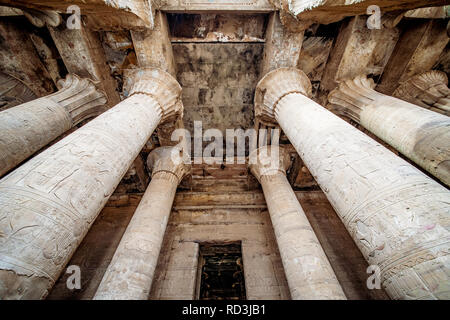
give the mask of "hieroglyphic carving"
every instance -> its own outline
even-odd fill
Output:
[[[446,184],[450,186],[450,118],[446,116],[425,109],[404,101],[378,92],[372,89],[375,85],[372,79],[360,76],[354,79],[341,82],[339,87],[331,92],[328,98],[330,103],[336,107],[332,108],[339,114],[349,117],[409,158]],[[429,83],[428,87],[434,87],[433,77],[428,77]],[[445,85],[441,92],[445,91],[444,88],[450,91]]]
[[[382,284],[393,299],[448,299],[450,282],[448,266],[450,258],[448,252],[450,241],[450,206],[448,202],[450,194],[448,190],[361,132],[302,94],[302,90],[292,90],[293,84],[284,82],[297,78],[307,78],[301,71],[293,69],[279,69],[267,74],[260,82],[256,90],[255,107],[273,111],[272,113],[333,206],[369,264],[378,265],[382,270]],[[273,92],[281,89],[285,91]]]
[[[151,69],[138,71],[136,81],[144,82],[134,84],[131,96],[32,159],[1,180],[0,187],[0,299],[39,299],[45,297],[67,262],[134,159],[147,141],[167,109],[173,109],[172,103],[176,103],[180,98],[181,88],[174,78],[161,70]]]

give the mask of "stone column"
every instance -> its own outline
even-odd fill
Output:
[[[346,115],[358,123],[436,177],[450,187],[450,118],[446,116],[417,106],[405,101],[379,93],[372,89],[375,86],[373,80],[362,77],[358,77],[353,80],[342,82],[339,87],[330,93],[328,99],[330,103],[334,105],[337,112]]]
[[[268,73],[258,84],[255,97],[255,113],[278,122],[285,133],[324,192],[369,264],[380,267],[382,285],[393,299],[450,299],[449,259],[450,237],[450,192],[445,188],[399,157],[360,131],[310,99],[311,85],[306,75],[297,69],[282,68]]]
[[[189,170],[189,166],[180,156],[181,150],[174,147],[160,147],[151,152],[147,161],[148,167],[152,169],[152,179],[141,200],[124,234],[106,271],[94,297],[95,300],[144,300],[148,299],[156,266],[177,187],[182,178]]]
[[[252,173],[261,183],[276,237],[292,299],[300,300],[319,299],[346,299],[345,295],[323,250],[285,175],[290,162],[289,155],[283,149],[276,146],[262,147],[252,152],[249,157],[249,166]]]
[[[127,170],[160,122],[180,112],[180,100],[181,88],[173,77],[158,69],[136,70],[134,76],[135,82],[128,97],[117,105],[58,142],[9,174],[0,181],[0,299],[43,299],[59,276],[64,267]]]
[[[75,75],[69,74],[65,80],[60,82],[62,87],[58,92],[14,107],[0,112],[0,177],[43,147],[71,128],[87,118],[96,116],[103,111],[106,100],[104,93],[97,90],[93,82],[88,79],[81,79]]]
[[[425,72],[412,77],[403,83],[394,91],[393,96],[430,110],[450,116],[450,90],[448,87],[448,79],[446,73],[441,71],[433,70],[431,71]]]

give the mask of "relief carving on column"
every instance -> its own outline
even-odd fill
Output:
[[[264,123],[277,125],[276,116],[277,112],[276,108],[279,101],[284,97],[292,93],[299,93],[308,97],[312,97],[312,87],[310,81],[303,71],[293,68],[279,68],[266,74],[259,82],[256,88],[255,97],[255,118],[259,118]]]
[[[449,146],[450,128],[449,130],[450,119],[446,116],[421,107],[411,103],[373,90],[374,81],[363,76],[359,76],[354,79],[341,82],[338,87],[329,94],[328,99],[331,105],[330,109],[339,115],[347,117],[355,121],[366,129],[439,179],[446,185],[450,185]],[[445,78],[439,73],[432,72],[415,78],[415,82],[402,85],[403,92],[411,92],[412,96],[418,91],[410,86],[414,83],[425,88],[429,88],[429,97],[434,96],[436,101],[439,95],[444,95],[450,91],[444,83]],[[438,101],[449,100],[444,97]]]
[[[394,91],[393,96],[422,107],[428,109],[447,115],[450,115],[450,90],[448,87],[448,79],[446,74],[441,71],[433,70],[419,74],[412,77],[403,83]]]
[[[30,160],[0,180],[0,242],[0,298],[5,299],[42,299],[46,296],[68,261],[135,158],[148,140],[161,119],[162,108],[158,104],[158,100],[164,100],[157,96],[151,98],[146,94],[134,94]],[[175,102],[179,100],[181,89],[168,93],[166,89],[159,93],[167,100]],[[159,72],[150,71],[161,86],[167,87],[167,81],[162,82]],[[177,82],[170,76],[171,83]]]
[[[181,86],[173,76],[163,70],[155,68],[142,68],[138,69],[126,70],[127,80],[124,86],[124,92],[130,96],[138,94],[143,94],[151,97],[157,101],[160,109],[161,120],[160,124],[174,121],[179,117],[183,117],[183,105],[181,101]]]

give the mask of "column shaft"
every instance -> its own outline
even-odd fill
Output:
[[[148,299],[154,274],[158,259],[168,219],[170,214],[178,183],[178,179],[172,173],[160,172],[154,175],[125,232],[110,264],[95,295],[94,300],[111,300],[115,299],[126,300],[144,300]]]
[[[74,75],[69,75],[62,85],[62,89],[54,94],[31,101],[0,112],[0,177],[40,149],[45,146],[78,123],[91,116],[95,116],[104,111],[103,107],[106,102],[103,92],[97,91],[92,82],[86,79],[81,79]]]
[[[5,177],[0,182],[0,299],[39,299],[45,297],[104,205],[143,146],[148,140],[160,120],[165,117],[166,111],[176,105],[181,91],[180,87],[170,75],[158,70],[151,70],[147,72],[140,71],[139,79],[131,96],[32,159]]]
[[[346,299],[341,287],[327,258],[306,216],[284,174],[278,173],[273,175],[263,175],[260,180],[274,229],[292,299]]]
[[[405,101],[379,93],[371,89],[373,82],[362,77],[342,83],[338,89],[330,93],[329,99],[331,103],[342,106],[343,113],[353,113],[353,118],[365,128],[439,179],[448,186],[450,186],[450,117],[425,109]]]
[[[381,281],[390,296],[395,299],[450,299],[449,259],[450,237],[449,229],[450,225],[450,192],[409,164],[364,134],[307,97],[311,90],[308,79],[301,71],[287,68],[276,70],[268,74],[258,85],[255,101],[256,107],[264,109],[266,114],[272,113],[320,186],[370,265],[377,265],[381,272]]]
[[[154,274],[177,187],[179,182],[188,171],[188,167],[182,159],[173,158],[180,153],[180,149],[173,147],[160,147],[151,152],[148,159],[148,166],[153,170],[152,179],[135,212],[117,248],[113,258],[106,271],[94,298],[98,300],[143,300],[148,299]]]

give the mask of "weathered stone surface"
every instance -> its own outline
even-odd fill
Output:
[[[292,299],[308,300],[315,299],[346,299],[341,287],[326,256],[307,219],[303,210],[293,192],[285,175],[285,171],[290,161],[289,154],[277,146],[257,148],[249,157],[250,169],[261,183],[271,219],[289,287]]]
[[[106,205],[97,218],[70,260],[67,266],[79,266],[81,274],[81,289],[68,289],[67,282],[72,274],[63,272],[53,287],[46,300],[88,300],[92,299],[96,291],[120,241],[122,236],[128,225],[138,204],[135,201],[132,205],[116,207],[112,205],[112,195]]]
[[[261,74],[263,75],[275,69],[282,67],[296,67],[299,62],[303,39],[303,32],[291,32],[282,25],[278,12],[275,12],[270,15],[268,26],[266,32],[266,40],[263,57]]]
[[[46,38],[41,34],[34,34],[30,34],[30,38],[42,62],[56,86],[60,80],[64,79],[64,75],[66,74],[64,66],[61,65],[60,57],[54,44],[51,39]],[[43,35],[46,31],[42,31]]]
[[[335,1],[321,0],[271,0],[279,7],[295,16],[299,20],[301,25],[303,25],[305,29],[313,23],[327,24],[338,21],[347,16],[352,16],[363,15],[367,13],[367,8],[371,5],[376,5],[380,8],[381,12],[386,12],[398,10],[413,9],[428,6],[435,6],[447,4],[445,0],[379,0],[375,2],[370,0],[339,0]]]
[[[37,98],[33,91],[22,82],[0,71],[0,92],[2,93],[0,97],[0,111],[2,111],[26,102],[33,100]]]
[[[195,292],[196,276],[198,269],[198,251],[196,247],[200,243],[221,243],[242,242],[242,258],[244,265],[246,296],[247,300],[270,299],[290,299],[289,291],[284,273],[283,267],[273,233],[273,229],[267,212],[260,209],[221,209],[213,208],[204,210],[200,209],[184,210],[175,211],[171,214],[154,278],[150,299],[181,299],[185,300],[198,299]]]
[[[89,26],[98,29],[103,29],[124,28],[128,29],[145,28],[153,28],[154,24],[154,18],[155,8],[153,1],[141,0],[74,0],[69,3],[65,1],[55,0],[42,1],[34,0],[23,0],[18,4],[16,0],[2,0],[1,4],[7,5],[13,7],[20,6],[21,9],[43,12],[51,10],[64,13],[73,13],[73,11],[68,11],[69,6],[77,5],[80,9],[80,13],[88,16]]]
[[[172,147],[160,147],[151,152],[148,160],[152,173],[152,179],[118,246],[113,258],[94,297],[97,300],[109,300],[113,299],[128,300],[144,300],[148,298],[166,227],[178,183],[190,169],[179,155],[180,150]]]
[[[449,18],[450,6],[446,5],[448,6],[434,7],[429,7],[411,10],[410,10],[405,13],[405,17],[412,18],[427,18],[438,19]]]
[[[444,72],[434,70],[414,76],[403,83],[394,91],[393,96],[428,109],[450,116],[450,90],[448,87],[448,77]]]
[[[379,266],[381,273],[381,281],[388,294],[394,299],[448,299],[449,288],[448,251],[450,237],[449,228],[450,207],[448,203],[449,191],[445,188],[350,125],[307,97],[309,91],[307,77],[300,70],[280,68],[266,75],[258,84],[255,99],[255,108],[267,111],[263,113],[273,115],[325,193],[369,264]]]
[[[204,133],[207,129],[219,129],[225,138],[226,129],[234,129],[241,128],[245,130],[251,128],[253,124],[253,111],[252,107],[254,88],[257,82],[264,44],[260,43],[172,43],[173,47],[175,60],[177,64],[177,78],[183,88],[183,102],[185,109],[183,120],[185,128],[192,134],[194,133],[194,121],[202,121]]]
[[[169,29],[166,15],[158,10],[156,16],[154,29],[148,29],[144,31],[131,31],[134,47],[138,61],[139,67],[157,67],[169,73],[174,76],[176,75],[176,68],[173,56],[172,47],[170,41]]]
[[[168,14],[168,19],[172,42],[264,42],[265,35],[268,19],[267,15],[257,14],[213,14],[210,13],[206,14]]]
[[[0,113],[0,129],[1,133],[0,148],[0,177],[24,160],[71,128],[88,118],[94,117],[105,111],[106,98],[104,94],[96,89],[95,85],[89,79],[81,79],[74,75],[68,75],[65,81],[61,81],[61,89],[57,92],[48,96],[37,99],[4,111]]]
[[[55,91],[55,86],[47,70],[39,58],[29,37],[27,32],[19,27],[19,21],[7,19],[3,18],[0,22],[0,71],[19,80],[32,90],[35,95],[39,97],[45,96]]]
[[[289,299],[289,291],[270,220],[262,190],[256,189],[249,191],[247,186],[238,183],[234,190],[224,191],[219,185],[226,182],[230,185],[234,178],[222,182],[217,180],[211,190],[203,192],[194,187],[194,192],[177,191],[173,208],[154,279],[154,285],[150,295],[152,299],[168,298],[195,299],[196,276],[198,264],[197,243],[178,241],[189,228],[202,228],[202,224],[215,224],[217,234],[223,231],[237,239],[242,237],[249,241],[247,247],[250,251],[244,264],[245,270],[248,258],[256,259],[255,263],[249,262],[249,266],[254,268],[246,285],[249,299],[255,299],[265,293],[265,298]],[[80,266],[81,272],[81,290],[68,290],[66,282],[70,274],[61,275],[47,299],[92,299],[111,260],[130,219],[140,202],[143,194],[113,194],[68,264]],[[366,285],[367,275],[367,264],[340,220],[321,191],[295,191],[296,196],[309,220],[337,276],[348,299],[356,300],[365,299],[389,299],[383,290],[369,290]],[[278,292],[274,286],[269,290],[261,285],[262,278],[267,283],[278,283]],[[214,240],[214,234],[204,234],[199,239]],[[245,224],[249,229],[240,228],[233,234],[233,228]],[[251,240],[261,238],[261,233],[265,234],[263,242],[255,242]],[[270,259],[265,258],[261,255],[269,255]],[[240,187],[243,191],[235,191]]]
[[[337,106],[336,111],[352,119],[403,154],[442,181],[445,185],[450,186],[450,118],[417,106],[399,99],[379,93],[374,90],[375,85],[373,81],[364,77],[358,77],[353,80],[346,81],[340,84],[339,88],[331,92],[329,96],[330,103]]]
[[[68,29],[64,23],[60,26],[55,28],[49,27],[50,33],[68,71],[81,77],[89,78],[96,82],[98,87],[105,92],[108,102],[110,108],[120,102],[116,80],[112,77],[106,61],[105,53],[99,39],[99,35],[84,27],[80,29]]]
[[[416,75],[431,70],[438,61],[441,54],[446,46],[449,42],[449,38],[446,32],[447,21],[439,19],[427,20],[408,20],[403,27],[403,31],[397,43],[378,83],[376,89],[378,91],[391,96],[399,84]],[[368,74],[367,72],[360,74]]]
[[[0,228],[2,235],[0,239],[0,298],[5,299],[39,299],[45,297],[113,191],[160,121],[180,98],[181,88],[169,74],[157,69],[149,69],[136,71],[138,81],[134,84],[130,97],[57,143],[8,175],[0,181]]]
[[[326,66],[321,84],[322,88],[327,91],[333,90],[340,81],[352,79],[361,74],[370,74],[374,76],[380,76],[389,60],[399,37],[400,31],[396,28],[368,29],[366,23],[366,18],[362,16],[357,16],[343,22],[335,44],[330,53],[330,56]]]
[[[333,40],[332,38],[318,37],[308,37],[304,39],[301,50],[297,65],[292,67],[296,67],[304,72],[308,77],[312,81],[321,81],[323,74],[332,46]]]

